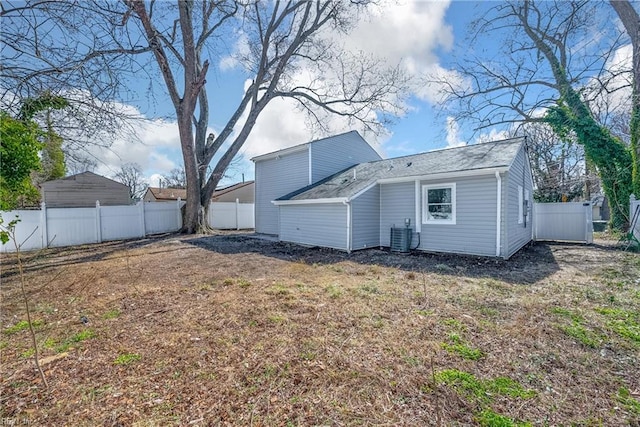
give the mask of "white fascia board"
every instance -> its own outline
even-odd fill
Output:
[[[286,155],[305,150],[309,148],[309,143],[298,145],[292,147],[269,153],[257,156],[249,159],[254,162],[266,160],[279,157],[280,156]]]
[[[445,179],[451,179],[456,178],[477,176],[486,175],[492,175],[496,172],[502,173],[507,171],[510,168],[504,167],[489,168],[463,171],[459,171],[440,173],[425,175],[421,175],[402,177],[381,179],[377,180],[377,184],[385,184],[407,182],[411,182],[417,180],[423,181]]]
[[[347,198],[342,197],[340,198],[326,198],[314,199],[292,200],[280,200],[282,201],[275,200],[271,202],[273,204],[277,206],[288,205],[297,205],[320,204],[345,203],[349,202]]]

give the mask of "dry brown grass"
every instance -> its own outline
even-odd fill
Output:
[[[51,392],[44,393],[28,353],[29,343],[27,331],[6,332],[24,317],[11,257],[2,255],[2,419],[31,421],[32,425],[269,425],[471,425],[481,423],[485,413],[495,414],[536,425],[630,425],[640,418],[640,344],[633,333],[640,324],[640,257],[607,246],[535,245],[506,262],[480,258],[429,255],[401,256],[373,250],[351,254],[260,241],[241,236],[217,236],[199,238],[173,237],[54,250],[27,260],[27,281],[36,318],[44,324],[37,331]],[[485,385],[502,376],[518,382],[529,394],[520,397]],[[445,379],[451,373],[470,373],[480,386]],[[476,361],[463,356],[464,348],[482,352]],[[73,339],[88,329],[96,336],[80,340]],[[620,312],[631,329],[620,328]]]

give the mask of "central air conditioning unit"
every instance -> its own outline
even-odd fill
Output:
[[[405,228],[396,227],[392,227],[390,231],[390,246],[391,252],[406,253],[410,251],[411,242],[412,238],[412,230],[410,227],[410,220],[408,217],[405,221]]]

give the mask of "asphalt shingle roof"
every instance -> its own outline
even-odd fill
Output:
[[[490,168],[509,167],[516,156],[525,139],[520,137],[504,140],[464,146],[439,150],[413,155],[358,164],[335,174],[323,180],[277,199],[278,201],[347,198],[352,197],[377,181],[382,179],[403,178],[486,169]]]

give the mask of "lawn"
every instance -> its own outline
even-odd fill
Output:
[[[334,425],[419,426],[481,425],[486,426],[561,425],[591,426],[640,425],[640,255],[621,251],[610,241],[597,241],[595,245],[535,244],[506,261],[475,257],[426,254],[399,255],[375,249],[350,254],[254,239],[246,235],[220,235],[205,237],[169,236],[24,254],[25,282],[42,366],[49,385],[46,390],[36,370],[15,257],[2,254],[1,406],[2,425],[12,422],[34,425],[113,426],[221,425],[286,426]]]

